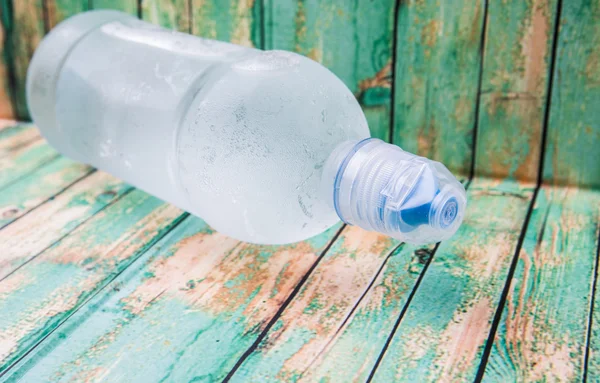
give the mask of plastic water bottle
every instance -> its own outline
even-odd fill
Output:
[[[450,237],[460,225],[466,205],[465,189],[442,164],[404,152],[398,147],[370,137],[364,114],[350,90],[325,67],[301,55],[284,51],[262,51],[167,30],[116,11],[92,11],[69,18],[50,32],[41,42],[30,65],[27,80],[27,100],[33,119],[46,139],[64,155],[110,173],[143,190],[200,217],[218,231],[244,241],[267,244],[281,244],[303,240],[324,231],[341,220],[412,243],[436,242]]]

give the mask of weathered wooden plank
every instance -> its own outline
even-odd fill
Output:
[[[391,98],[393,34],[394,24],[394,0],[358,0],[353,2],[316,0],[301,1],[289,0],[268,0],[265,4],[265,49],[282,49],[295,51],[323,64],[343,80],[360,101],[368,121],[372,136],[389,141],[391,129]]]
[[[89,10],[89,0],[44,0],[47,12],[46,21],[48,30],[52,28],[58,23],[71,16]]]
[[[191,0],[192,23],[191,28],[191,33],[203,37],[232,42],[241,45],[262,48],[262,39],[261,0]]]
[[[1,132],[6,129],[9,129],[19,124],[16,120],[3,118],[0,118],[0,132]]]
[[[12,59],[10,41],[7,37],[11,35],[12,21],[12,15],[6,2],[0,3],[0,118],[11,118],[15,117],[13,91],[10,78],[12,73],[10,67]]]
[[[485,10],[483,0],[453,0],[449,1],[401,1],[397,23],[397,47],[395,69],[394,97],[395,101],[394,114],[393,141],[404,149],[442,162],[454,173],[468,177],[471,169],[473,144],[473,136],[481,60],[480,48]]]
[[[72,186],[63,193],[34,211],[22,219],[0,231],[0,243],[2,243],[2,254],[0,258],[0,280],[72,231],[83,222],[126,192],[132,190],[130,186],[115,178],[103,172],[97,172]]]
[[[191,11],[190,6],[191,2],[188,0],[142,0],[142,19],[165,27],[188,33],[191,31]]]
[[[544,187],[539,192],[523,244],[502,316],[485,371],[484,380],[497,382],[522,381],[582,381],[584,370],[584,362],[597,252],[598,240],[600,233],[600,192],[568,188],[556,188]]]
[[[51,162],[35,171],[23,179],[12,184],[7,187],[0,192],[0,229],[19,218],[63,190],[76,181],[90,173],[93,170],[88,166],[74,162],[63,157]]]
[[[10,33],[7,37],[10,41],[12,63],[14,70],[15,102],[15,110],[18,118],[24,120],[29,120],[30,118],[26,102],[25,92],[26,76],[28,66],[35,49],[44,35],[45,31],[43,9],[43,0],[12,0],[12,27]]]
[[[269,333],[235,373],[231,381],[238,382],[295,381],[301,379],[307,381],[329,381],[336,382],[365,381],[382,349],[401,309],[404,305],[433,247],[421,249],[406,245],[399,249],[399,242],[378,233],[368,232],[356,227],[347,227],[310,276],[300,292],[282,314]]]
[[[286,246],[260,246],[241,243],[211,230],[199,218],[189,217],[145,254],[36,348],[19,365],[11,379],[19,377],[31,381],[53,379],[69,380],[146,381],[220,381],[271,319],[338,230],[339,225],[310,240]]]
[[[137,16],[138,14],[138,0],[91,0],[91,9],[111,9],[118,10]]]
[[[23,146],[41,138],[41,136],[37,128],[30,124],[19,123],[1,130],[0,131],[0,158],[4,158],[14,156],[13,153]]]
[[[0,157],[0,190],[15,181],[26,175],[46,163],[57,158],[60,155],[42,139],[38,139],[31,142],[13,148],[9,151],[8,155]]]
[[[536,182],[540,164],[540,153],[542,145],[542,134],[547,101],[557,5],[557,0],[524,0],[507,2],[491,1],[488,6],[488,19],[485,40],[485,47],[477,137],[475,171],[476,175],[504,178],[508,177],[525,181]]]
[[[564,184],[600,188],[600,123],[600,72],[600,0],[570,0],[562,2],[562,8],[552,92],[547,141],[546,158],[543,171],[544,181],[556,184]]]
[[[0,282],[0,366],[0,372],[5,371],[41,340],[54,330],[92,296],[123,270],[176,223],[181,215],[181,211],[158,200],[136,189],[96,215],[56,245],[47,250]]]
[[[468,189],[469,205],[464,222],[455,236],[440,245],[392,339],[374,375],[374,381],[380,382],[401,381],[473,381],[509,269],[533,193],[533,185],[524,185],[509,181],[502,182],[493,180],[475,179]]]

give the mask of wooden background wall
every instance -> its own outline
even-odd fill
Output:
[[[600,0],[518,0],[509,2],[476,0],[335,0],[3,0],[1,10],[2,61],[0,65],[0,117],[28,118],[24,89],[27,66],[33,51],[44,34],[64,18],[89,9],[112,8],[131,13],[151,22],[200,36],[268,49],[284,49],[296,51],[322,63],[338,75],[350,88],[362,104],[374,136],[390,140],[405,149],[443,162],[454,172],[466,178],[473,174],[535,183],[540,175],[546,183],[598,187],[600,180]]]

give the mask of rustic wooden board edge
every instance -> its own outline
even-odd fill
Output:
[[[597,264],[598,241],[600,234],[600,192],[573,188],[544,186],[538,193],[518,257],[514,273],[509,281],[507,299],[497,308],[502,311],[497,330],[490,333],[489,346],[481,364],[479,377],[491,381],[540,381],[570,381],[584,379],[588,340],[590,331],[595,279]]]

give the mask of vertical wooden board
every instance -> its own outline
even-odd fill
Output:
[[[83,222],[95,214],[123,194],[131,190],[131,187],[119,180],[103,172],[98,172],[77,183],[53,200],[47,203],[22,219],[0,231],[0,243],[2,243],[2,253],[0,259],[0,281],[16,269],[71,232]]]
[[[481,60],[480,48],[485,9],[485,0],[452,0],[448,1],[401,1],[397,22],[397,46],[395,68],[393,142],[408,151],[442,162],[454,173],[468,177],[471,172],[474,128]]]
[[[301,1],[289,0],[267,0],[265,4],[265,49],[282,49],[295,51],[323,64],[341,78],[356,96],[364,110],[373,136],[389,141],[390,135],[393,30],[394,26],[394,0],[358,0],[353,2],[314,0]]]
[[[191,3],[189,0],[142,0],[142,19],[146,21],[179,31],[189,33],[191,29],[191,11],[189,7]]]
[[[600,107],[600,48],[600,0],[571,0],[562,2],[561,18],[559,24],[558,42],[552,92],[547,140],[546,158],[543,171],[544,181],[556,184],[564,184],[600,188],[600,180]]]
[[[311,274],[299,293],[283,313],[259,346],[248,357],[233,376],[232,382],[308,381],[330,381],[334,382],[365,381],[384,345],[397,317],[423,266],[417,257],[411,257],[417,248],[406,245],[399,249],[399,242],[378,233],[368,232],[356,227],[347,227]]]
[[[16,114],[19,119],[25,120],[29,120],[30,118],[26,102],[25,92],[26,76],[28,66],[34,51],[39,43],[45,32],[43,9],[43,0],[12,0],[12,27],[9,37],[10,41],[12,64],[14,69],[15,105]]]
[[[176,223],[181,215],[181,211],[158,200],[136,189],[92,218],[59,243],[44,252],[0,282],[0,373],[5,371],[57,327],[109,281],[123,270]]]
[[[110,9],[122,11],[136,16],[138,15],[138,0],[91,0],[91,9]]]
[[[484,380],[497,382],[522,381],[582,381],[593,286],[600,226],[600,192],[573,189],[544,187],[539,192],[526,234],[485,372]]]
[[[533,186],[492,180],[476,179],[468,189],[469,206],[463,224],[455,236],[440,245],[409,305],[374,375],[375,382],[403,381],[473,381],[506,279],[533,194]]]
[[[47,29],[49,30],[65,19],[78,13],[79,13],[89,10],[89,0],[44,0],[47,12]]]
[[[274,315],[338,230],[339,226],[307,241],[285,246],[262,246],[246,244],[212,231],[199,218],[189,217],[112,282],[21,362],[10,379],[22,378],[26,381],[43,381],[53,378],[62,380],[115,381],[221,381]]]
[[[42,139],[38,139],[23,145],[13,148],[7,156],[0,157],[0,190],[45,164],[58,158],[59,154]]]
[[[12,57],[9,36],[11,35],[12,23],[12,15],[6,1],[2,1],[0,4],[0,118],[15,118],[13,90],[11,84],[11,65]]]
[[[546,110],[555,23],[557,8],[557,0],[523,0],[507,2],[490,1],[488,7],[488,19],[485,37],[485,47],[477,137],[475,171],[477,175],[503,178],[507,177],[523,181],[536,182],[538,174],[544,119]]]
[[[191,10],[192,14],[191,33],[202,37],[232,42],[240,45],[252,47],[262,48],[262,23],[261,0],[191,0]]]
[[[88,166],[74,162],[62,157],[40,168],[24,178],[8,186],[0,192],[0,229],[14,221],[62,191],[70,185],[90,173],[93,170]]]

